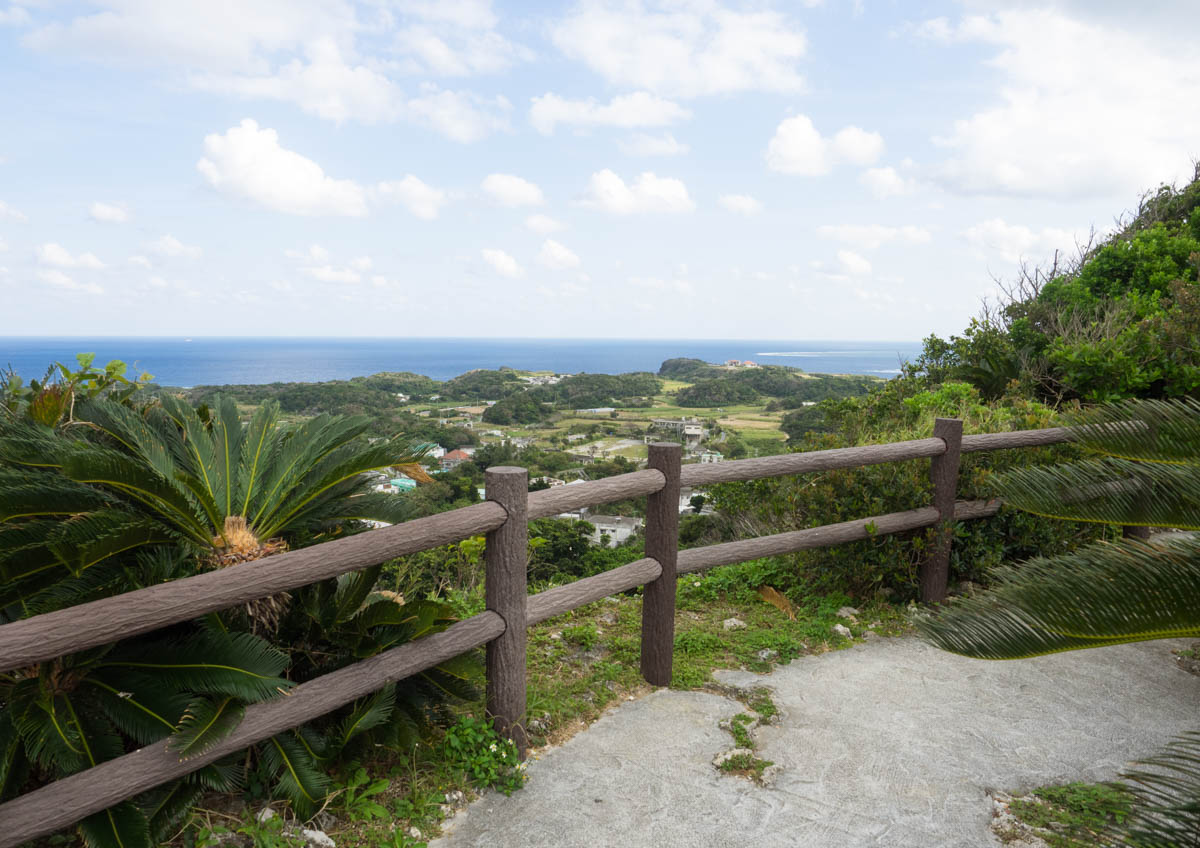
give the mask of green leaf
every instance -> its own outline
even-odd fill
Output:
[[[337,738],[339,746],[343,747],[358,735],[373,729],[387,722],[391,716],[394,706],[396,694],[396,684],[389,684],[367,698],[360,699],[354,703],[350,712],[339,724]]]
[[[205,753],[232,733],[240,723],[244,715],[244,706],[230,697],[216,702],[205,698],[199,698],[192,701],[181,719],[175,732],[168,741],[168,749],[179,753],[181,761]]]
[[[278,789],[293,805],[299,815],[306,818],[313,813],[328,791],[329,779],[319,768],[309,754],[290,732],[273,737],[265,743],[262,750],[263,762],[276,779]]]
[[[88,848],[152,848],[149,823],[144,813],[130,801],[126,801],[81,820],[79,830]]]

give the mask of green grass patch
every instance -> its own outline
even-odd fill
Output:
[[[718,769],[725,773],[745,777],[757,782],[761,781],[766,768],[773,765],[772,761],[764,760],[747,753],[740,753],[732,756],[722,762]]]
[[[1021,821],[1037,831],[1037,835],[1053,848],[1089,848],[1099,844],[1102,833],[1112,825],[1122,823],[1129,814],[1131,801],[1128,791],[1116,785],[1104,784],[1072,783],[1059,786],[1046,786],[1035,789],[1031,798],[1013,800],[1009,806],[1010,812]]]

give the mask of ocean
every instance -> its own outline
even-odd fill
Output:
[[[410,371],[443,381],[473,369],[494,369],[505,366],[521,370],[550,370],[561,373],[621,373],[633,371],[656,371],[665,359],[689,356],[717,364],[732,359],[796,367],[815,373],[865,374],[886,377],[899,373],[900,364],[920,353],[920,342],[739,340],[497,339],[443,338],[238,338],[0,337],[0,367],[27,379],[41,377],[53,361],[74,365],[76,353],[95,352],[97,365],[118,358],[164,385],[187,387],[198,385],[328,381],[388,371]]]

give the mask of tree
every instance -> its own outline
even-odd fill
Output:
[[[1170,534],[1146,541],[1131,537],[1116,543],[1097,543],[1066,555],[1038,559],[999,571],[995,586],[977,597],[959,600],[919,624],[924,635],[941,648],[967,656],[994,659],[1015,659],[1057,652],[1163,638],[1200,636],[1200,538],[1190,534]],[[1200,530],[1200,401],[1126,401],[1090,411],[1080,417],[1072,436],[1097,457],[1060,466],[1020,469],[1003,474],[996,486],[1011,506],[1037,514],[1088,522]],[[1196,845],[1200,824],[1200,734],[1179,740],[1162,755],[1128,776],[1140,785],[1135,814],[1121,839],[1138,846]]]

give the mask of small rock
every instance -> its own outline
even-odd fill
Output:
[[[862,635],[862,639],[871,639],[878,638],[879,634],[872,630],[866,630]]]
[[[770,649],[763,649],[757,652],[757,656],[761,661],[766,662],[771,661],[778,657],[777,651]]]
[[[621,600],[617,597],[613,596],[609,596],[602,598],[603,602],[614,604],[619,604]]]
[[[723,628],[727,631],[747,628],[747,626],[745,622],[735,617],[725,619],[722,623]]]
[[[407,835],[411,838],[415,840],[420,840],[422,837],[422,833],[419,829],[414,826],[410,826],[407,830]]]
[[[527,729],[532,732],[540,734],[544,734],[546,730],[546,725],[539,719],[534,719],[528,720]]]
[[[782,770],[782,766],[778,764],[772,764],[764,769],[758,780],[759,784],[764,787],[769,787],[773,786]]]
[[[319,830],[299,829],[299,836],[304,839],[308,848],[336,848],[336,842],[324,832]]]
[[[270,820],[276,817],[277,813],[269,806],[263,808],[256,814],[255,818],[257,822],[262,823]]]
[[[882,623],[877,620],[870,623],[868,627],[873,629],[875,628],[882,627]]]
[[[834,633],[845,638],[852,638],[852,633],[849,628],[841,624],[835,624],[832,629]]]
[[[724,763],[733,758],[742,755],[753,757],[755,753],[753,749],[747,748],[735,748],[719,754],[713,759],[712,764],[716,767],[720,768]]]
[[[445,794],[446,803],[457,806],[464,805],[466,801],[465,794],[459,790],[454,790]]]
[[[548,634],[550,639],[555,640],[561,640],[562,636],[561,631],[553,631]]]
[[[618,623],[618,618],[615,611],[607,611],[598,618],[599,621],[610,626]]]
[[[848,606],[843,606],[837,610],[836,615],[841,618],[853,618],[860,614],[858,609]]]

